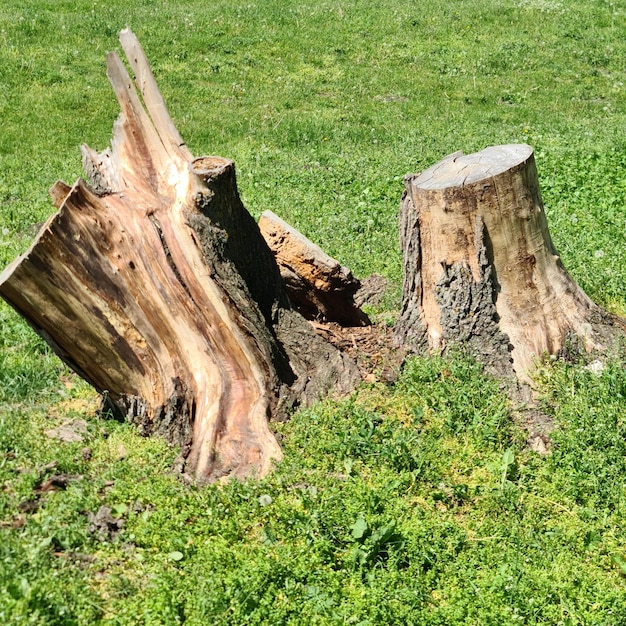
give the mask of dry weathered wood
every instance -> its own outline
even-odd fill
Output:
[[[360,281],[354,277],[350,270],[331,257],[298,231],[270,211],[265,211],[259,221],[259,228],[277,262],[290,299],[299,311],[308,319],[336,322],[344,326],[361,326],[370,324],[368,317],[354,302],[354,296],[361,286]]]
[[[541,198],[532,147],[525,145],[506,145],[488,148],[476,154],[455,153],[422,173],[405,179],[406,187],[400,210],[400,228],[405,270],[402,311],[396,330],[397,341],[418,350],[426,348],[439,350],[450,344],[463,344],[499,372],[514,371],[522,379],[526,378],[536,359],[546,353],[554,355],[577,346],[582,351],[605,350],[615,332],[615,320],[593,303],[566,272],[551,240]]]
[[[50,343],[62,359],[106,397],[108,407],[138,425],[144,434],[159,433],[182,448],[186,471],[204,482],[227,476],[262,476],[282,453],[267,421],[296,405],[308,403],[333,388],[346,392],[359,380],[355,364],[315,334],[306,320],[290,307],[275,260],[238,194],[233,161],[219,157],[193,158],[171,120],[140,45],[129,30],[121,32],[121,42],[135,74],[142,101],[120,59],[113,52],[107,56],[107,72],[122,112],[115,125],[111,147],[100,154],[83,145],[83,162],[91,185],[79,180],[72,188],[58,182],[50,191],[58,212],[49,219],[30,248],[0,275],[0,294]]]

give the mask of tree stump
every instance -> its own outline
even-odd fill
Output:
[[[404,261],[404,277],[402,311],[396,329],[396,340],[414,350],[441,350],[453,344],[465,345],[495,373],[514,373],[526,381],[536,359],[545,354],[557,355],[567,350],[602,351],[610,344],[620,322],[595,305],[566,272],[551,240],[540,194],[533,150],[529,145],[505,145],[488,148],[472,155],[452,154],[419,175],[407,176],[400,211],[400,235]]]
[[[83,163],[91,185],[79,180],[73,187],[58,182],[50,192],[59,211],[48,220],[30,248],[0,274],[0,294],[29,322],[67,364],[105,396],[108,408],[138,425],[144,434],[159,433],[182,448],[186,471],[202,483],[224,477],[263,476],[282,452],[267,422],[299,404],[307,404],[332,389],[349,392],[360,378],[354,363],[313,332],[309,323],[290,306],[275,259],[238,195],[234,162],[220,157],[193,157],[173,124],[140,45],[130,30],[123,30],[119,36],[144,104],[116,53],[107,55],[107,73],[122,110],[115,125],[111,147],[100,154],[83,145]]]

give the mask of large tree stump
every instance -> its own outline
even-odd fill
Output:
[[[159,433],[182,448],[186,471],[204,482],[227,476],[264,475],[281,452],[267,421],[296,405],[310,402],[331,389],[349,391],[360,377],[353,363],[315,333],[307,321],[291,308],[275,260],[253,219],[243,206],[237,190],[234,163],[221,157],[193,158],[174,126],[139,43],[128,29],[119,36],[144,104],[116,53],[107,55],[108,76],[123,112],[115,125],[111,147],[100,154],[83,145],[84,165],[91,185],[79,180],[72,188],[58,182],[50,192],[59,211],[49,219],[28,251],[0,274],[0,293],[50,344],[63,360],[107,398],[108,407],[140,426],[144,434]]]
[[[535,360],[545,354],[557,355],[565,350],[602,351],[610,344],[616,320],[594,304],[566,272],[551,240],[542,203],[532,148],[526,144],[491,147],[472,155],[452,154],[421,174],[407,177],[400,212],[400,233],[404,259],[404,280],[402,310],[396,329],[396,340],[415,350],[440,350],[452,344],[462,344],[498,373],[514,372],[526,381]]]

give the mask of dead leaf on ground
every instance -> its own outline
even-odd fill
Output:
[[[87,422],[81,419],[67,422],[55,428],[44,431],[45,435],[50,438],[57,439],[64,442],[80,442],[84,441],[87,431]]]
[[[24,515],[19,514],[15,515],[9,520],[0,521],[0,528],[18,529],[24,526],[26,522],[26,519]]]
[[[80,475],[58,474],[60,475],[54,475],[50,477],[34,489],[34,493],[40,494],[52,491],[65,490],[70,482],[80,480],[84,478]]]

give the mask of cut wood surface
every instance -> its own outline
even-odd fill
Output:
[[[83,162],[90,184],[80,180],[71,187],[59,182],[50,191],[58,211],[46,223],[30,248],[0,274],[0,293],[33,327],[71,367],[105,396],[108,408],[139,426],[144,434],[159,433],[181,447],[185,471],[201,482],[227,477],[263,476],[282,453],[267,421],[284,415],[291,407],[311,402],[331,390],[349,392],[360,378],[353,362],[317,335],[306,320],[291,307],[274,258],[238,194],[233,161],[217,156],[193,158],[170,118],[141,46],[129,29],[119,36],[134,73],[139,94],[117,54],[107,55],[107,73],[121,107],[110,148],[100,154],[83,145]]]
[[[533,150],[529,145],[493,146],[470,156],[456,152],[420,174],[408,177],[400,211],[400,233],[405,269],[402,310],[396,331],[397,341],[412,348],[440,350],[451,344],[464,344],[498,372],[514,371],[524,380],[537,359],[546,354],[556,355],[565,350],[604,351],[610,344],[618,322],[594,304],[567,273],[551,240],[540,194]]]
[[[259,228],[277,262],[289,297],[299,311],[307,318],[340,323],[344,326],[363,326],[369,324],[368,316],[354,303],[354,296],[361,286],[360,281],[353,276],[351,271],[326,253],[318,246],[270,211],[265,211],[259,221]]]

